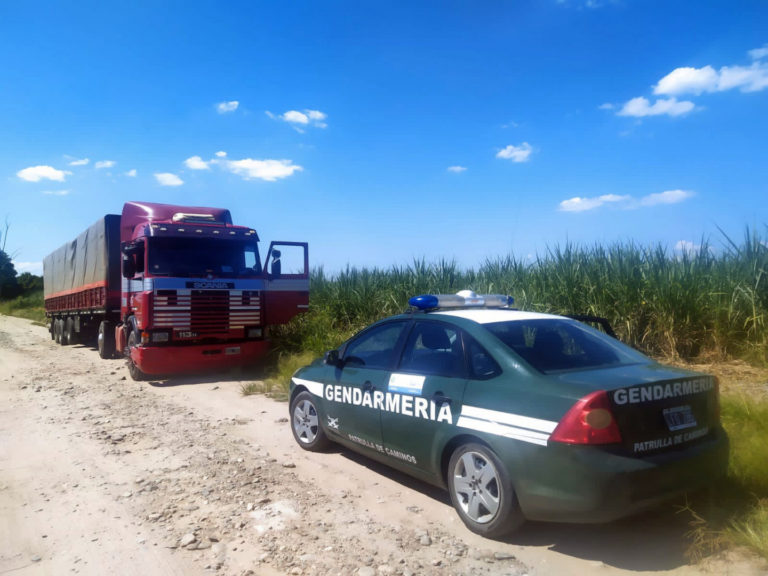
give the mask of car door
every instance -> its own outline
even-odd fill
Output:
[[[450,436],[461,409],[464,392],[467,381],[467,371],[462,330],[448,323],[426,320],[416,320],[405,342],[398,367],[388,381],[386,400],[388,409],[382,412],[382,437],[385,453],[393,459],[393,465],[400,463],[425,471],[428,475],[434,473],[436,457],[436,438]]]
[[[401,320],[382,323],[365,330],[347,343],[343,350],[331,381],[332,385],[326,388],[324,401],[328,431],[343,441],[351,442],[377,452],[382,451],[380,414],[383,406],[383,398],[407,322]]]

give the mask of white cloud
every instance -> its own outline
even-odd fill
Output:
[[[137,176],[137,171],[136,169],[132,169],[126,172],[125,171],[125,176],[129,177],[133,177],[132,178]]]
[[[274,159],[260,160],[247,158],[245,159],[226,162],[225,167],[233,173],[239,175],[246,180],[259,179],[272,182],[290,176],[295,172],[304,170],[301,166],[292,164],[292,160],[272,160]]]
[[[68,189],[65,189],[61,190],[46,190],[42,192],[45,195],[64,196],[69,195],[71,191]]]
[[[694,192],[678,189],[648,195],[640,199],[640,204],[643,206],[653,206],[663,204],[676,204],[694,196]]]
[[[755,92],[760,91],[768,87],[768,63],[760,62],[755,62],[749,67],[736,66],[730,67],[724,67],[720,69],[720,76],[718,86],[718,91],[724,91],[737,88],[742,92]]]
[[[116,162],[111,160],[103,160],[105,161],[101,161],[95,162],[94,167],[96,169],[104,169],[111,168],[115,166]]]
[[[523,142],[520,146],[509,145],[499,151],[496,155],[497,158],[508,159],[516,163],[527,162],[532,152],[532,147],[527,142]]]
[[[297,110],[287,110],[289,111],[279,117],[285,122],[289,122],[292,124],[309,124],[309,116]]]
[[[623,196],[611,194],[590,198],[586,198],[576,197],[560,202],[559,207],[559,211],[574,212],[579,212],[586,211],[598,208],[606,204],[615,203],[627,202],[631,200],[631,196]]]
[[[89,158],[84,158],[82,159],[77,159],[70,162],[69,161],[69,166],[83,166],[89,164],[90,160]]]
[[[642,97],[630,99],[616,114],[622,116],[640,117],[664,115],[675,116],[679,116],[690,112],[695,109],[694,103],[689,101],[677,101],[676,98],[663,99],[659,99],[652,105],[647,98]]]
[[[718,83],[718,74],[710,65],[699,69],[690,67],[681,67],[674,70],[661,79],[652,92],[657,95],[673,95],[690,94],[699,95],[704,92],[712,92],[716,90]]]
[[[306,114],[316,127],[323,128],[327,128],[325,121],[328,115],[320,111],[314,110],[305,110]]]
[[[754,49],[749,51],[748,53],[751,59],[756,60],[760,60],[764,58],[768,57],[768,44],[765,44],[762,48]]]
[[[224,151],[217,151],[215,154],[215,156],[219,158],[223,158],[227,156],[227,153]]]
[[[674,249],[675,251],[689,254],[697,252],[701,249],[701,245],[698,245],[690,241],[684,240],[680,240],[675,244]]]
[[[576,197],[560,202],[558,210],[566,212],[581,212],[596,209],[609,204],[625,210],[632,210],[651,206],[676,204],[684,201],[694,196],[694,192],[677,189],[646,195],[638,200],[629,195],[621,195],[609,194],[596,197]]]
[[[47,165],[39,165],[26,168],[18,171],[16,175],[21,179],[30,182],[38,182],[44,179],[54,181],[61,182],[65,181],[66,177],[72,174],[72,172],[59,170]]]
[[[183,180],[176,175],[171,173],[155,173],[154,175],[158,183],[163,186],[169,186],[171,187],[180,186],[184,183]]]
[[[724,66],[717,71],[709,65],[699,69],[686,67],[676,69],[660,80],[654,90],[654,94],[673,95],[690,94],[699,95],[705,92],[712,93],[738,89],[744,92],[751,92],[760,91],[768,87],[768,63],[758,61],[749,66]]]
[[[209,163],[205,161],[199,156],[193,156],[185,160],[185,164],[189,169],[196,170],[210,170]]]
[[[280,115],[276,115],[269,111],[264,111],[267,116],[275,120],[279,120],[288,123],[298,132],[304,133],[303,127],[312,127],[324,129],[328,126],[326,122],[327,114],[317,110],[305,109],[302,111],[294,110],[290,110]]]
[[[309,125],[309,116],[299,111],[292,110],[286,112],[279,117],[285,122],[305,125]]]
[[[456,165],[455,166],[451,166],[447,168],[447,171],[455,173],[461,173],[466,171],[467,167]]]
[[[239,105],[239,101],[226,101],[217,104],[217,110],[219,114],[223,114],[233,112],[238,109]]]
[[[614,104],[610,103],[603,103],[605,104],[601,104],[598,108],[602,110],[612,110],[615,108]]]

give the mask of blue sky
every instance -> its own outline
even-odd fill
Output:
[[[768,5],[763,0],[730,2],[564,0],[433,2],[310,2],[0,2],[0,217],[11,224],[6,246],[20,272],[42,273],[41,259],[106,213],[119,213],[125,200],[229,207],[236,222],[256,228],[262,240],[307,240],[312,264],[334,273],[345,266],[380,267],[408,264],[415,258],[454,260],[465,269],[510,253],[524,259],[567,241],[588,245],[630,241],[681,248],[709,239],[720,245],[718,227],[739,240],[747,226],[763,231],[768,220]]]

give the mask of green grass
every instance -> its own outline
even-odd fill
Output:
[[[319,354],[335,346],[371,322],[406,309],[408,297],[425,293],[454,293],[462,289],[472,289],[479,293],[499,293],[512,295],[521,309],[557,313],[592,314],[607,317],[623,341],[652,355],[674,359],[715,358],[741,358],[759,364],[768,364],[768,242],[748,228],[740,244],[726,237],[717,251],[706,240],[693,252],[673,253],[662,247],[642,247],[630,242],[587,247],[570,244],[553,247],[531,262],[508,256],[485,260],[476,268],[460,269],[454,261],[442,260],[431,264],[421,260],[388,269],[349,267],[331,278],[321,267],[313,270],[310,280],[310,311],[273,334],[276,347],[288,352],[311,351]]]
[[[768,440],[768,400],[749,397],[737,391],[723,394],[721,415],[723,425],[728,433],[731,443],[728,476],[708,493],[697,495],[684,510],[691,515],[688,554],[692,560],[697,561],[720,550],[734,546],[746,546],[762,557],[768,560]]]
[[[11,300],[4,301],[0,301],[0,314],[2,314],[24,318],[35,321],[39,323],[45,323],[46,319],[45,316],[43,298],[43,291],[39,290],[27,295],[20,296]]]

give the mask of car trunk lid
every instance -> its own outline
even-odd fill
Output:
[[[619,368],[558,374],[558,379],[580,390],[606,390],[611,411],[620,431],[623,446],[631,455],[642,456],[686,448],[711,436],[719,426],[719,400],[717,379],[712,376],[666,367],[656,364],[644,366],[633,365],[631,369]]]

